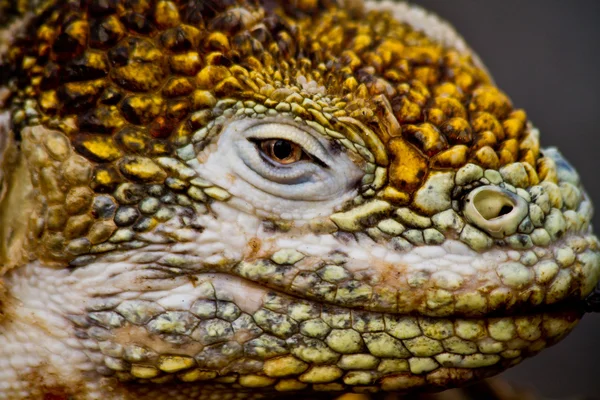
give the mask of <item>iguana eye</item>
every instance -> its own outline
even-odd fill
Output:
[[[247,127],[239,139],[235,141],[236,154],[244,163],[244,170],[238,170],[241,176],[256,175],[257,180],[254,184],[260,188],[273,187],[273,185],[280,185],[276,195],[282,196],[302,186],[306,189],[309,185],[318,186],[325,181],[333,178],[327,171],[333,160],[331,155],[324,144],[319,141],[314,135],[299,127],[284,123],[262,123]]]
[[[256,154],[260,156],[258,160],[251,161],[247,159],[252,165],[255,170],[271,169],[277,173],[282,173],[282,167],[288,175],[293,168],[300,168],[303,164],[315,164],[323,168],[328,168],[327,160],[331,160],[331,156],[324,145],[313,135],[304,130],[292,125],[284,123],[264,123],[252,126],[245,131],[244,135],[250,143],[254,144]],[[264,165],[259,165],[259,161]],[[300,161],[307,161],[306,163]]]
[[[259,141],[260,148],[264,156],[277,163],[285,165],[292,164],[301,160],[310,158],[303,150],[301,146],[291,141],[282,139],[269,139],[265,140]]]
[[[311,218],[317,215],[325,215],[338,205],[352,197],[356,191],[364,172],[345,151],[338,150],[330,138],[325,137],[306,124],[281,117],[268,117],[260,120],[248,118],[230,121],[224,125],[214,146],[207,146],[199,157],[202,161],[202,168],[198,170],[203,178],[224,188],[234,196],[238,196],[253,207],[286,219],[300,219]]]

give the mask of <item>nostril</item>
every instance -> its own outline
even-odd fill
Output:
[[[493,186],[481,187],[474,190],[467,198],[467,202],[471,202],[480,215],[486,220],[491,220],[508,214],[514,210],[515,201],[509,194],[513,194],[512,193]]]
[[[498,216],[502,216],[508,214],[512,211],[514,207],[513,206],[504,205],[501,209],[498,215]]]
[[[472,223],[487,232],[491,235],[498,238],[515,233],[520,223],[528,213],[528,207],[526,201],[521,197],[505,189],[495,186],[483,186],[473,190],[465,199],[464,213],[467,219]]]

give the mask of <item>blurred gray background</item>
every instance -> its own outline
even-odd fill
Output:
[[[436,13],[452,23],[481,58],[494,77],[496,82],[511,98],[515,107],[524,108],[535,125],[541,129],[542,146],[557,146],[579,172],[596,206],[595,226],[600,234],[600,0],[412,0],[416,3]],[[552,399],[600,398],[600,314],[586,316],[573,333],[556,346],[506,372],[503,376],[510,381],[529,386]]]

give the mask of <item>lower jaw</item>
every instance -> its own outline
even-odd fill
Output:
[[[192,289],[182,306],[145,313],[143,303],[106,301],[107,306],[88,311],[87,321],[76,326],[77,335],[89,343],[90,351],[100,351],[104,358],[97,371],[106,377],[105,383],[138,397],[162,399],[169,393],[182,395],[187,399],[209,399],[213,395],[249,398],[297,392],[401,392],[441,390],[493,375],[558,342],[572,330],[583,313],[576,307],[551,307],[535,314],[459,319],[398,315],[356,310],[321,304],[254,287],[246,307],[238,308],[245,294],[222,290],[225,286],[230,289],[238,278],[215,275]],[[244,281],[236,287],[243,289]]]

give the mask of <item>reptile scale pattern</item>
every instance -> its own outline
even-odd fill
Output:
[[[402,3],[323,0],[57,0],[0,2],[0,354],[0,399],[252,399],[354,393],[438,391],[491,376],[558,342],[575,327],[583,312],[579,304],[594,288],[600,275],[600,252],[590,224],[592,207],[576,172],[556,149],[540,149],[539,131],[496,85],[480,61],[449,26],[419,8]]]

